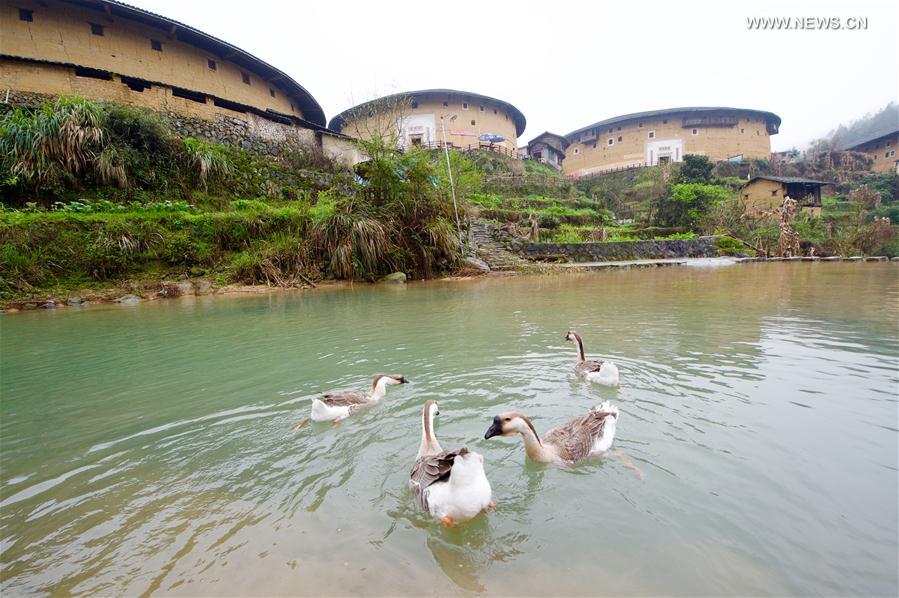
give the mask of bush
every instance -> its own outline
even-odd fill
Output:
[[[680,168],[676,178],[676,183],[709,183],[712,179],[712,172],[715,165],[711,162],[707,156],[702,155],[686,154],[684,157],[684,161]]]
[[[712,207],[728,199],[731,194],[728,189],[715,185],[709,185],[698,183],[681,183],[672,186],[670,194],[656,203],[654,213],[656,223],[663,226],[680,226],[695,229],[706,216]]]
[[[729,256],[735,256],[750,253],[754,254],[754,251],[748,250],[740,241],[728,236],[719,236],[715,242],[718,255]]]

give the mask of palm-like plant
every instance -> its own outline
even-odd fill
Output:
[[[81,98],[61,97],[53,103],[46,103],[38,110],[33,111],[21,108],[10,111],[0,117],[0,149],[4,167],[12,177],[19,178],[36,189],[55,183],[64,175],[79,173],[95,160],[98,151],[102,150],[103,132],[101,127],[102,111],[97,104]]]

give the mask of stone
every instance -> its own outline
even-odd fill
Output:
[[[55,309],[57,306],[55,301],[53,300],[49,300],[39,306],[42,309]]]
[[[385,283],[400,284],[405,284],[407,279],[406,273],[401,272],[395,272],[388,275],[381,279],[381,282]]]
[[[117,303],[131,305],[139,303],[142,299],[140,297],[133,294],[126,294],[116,300]]]
[[[179,290],[180,294],[185,295],[189,295],[194,294],[194,284],[189,280],[183,280],[175,283],[175,287]]]
[[[20,310],[17,308],[9,308],[5,310],[4,309],[4,313],[9,314],[18,313]]]
[[[463,262],[465,266],[474,269],[478,270],[485,273],[490,272],[490,268],[488,264],[482,260],[475,257],[466,257]]]
[[[879,262],[888,261],[889,258],[888,258],[884,256],[870,256],[865,258],[865,261],[870,262]]]
[[[197,281],[195,286],[197,295],[205,295],[213,293],[214,289],[211,281],[206,279],[202,279]]]
[[[81,298],[77,296],[72,296],[74,297],[69,297],[65,303],[69,306],[78,306],[82,305],[82,300]]]
[[[891,262],[899,262],[899,256],[896,256],[896,257],[889,258]]]

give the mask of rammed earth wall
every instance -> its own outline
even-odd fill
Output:
[[[697,239],[608,242],[604,243],[517,243],[512,245],[513,250],[530,259],[544,260],[549,259],[564,259],[571,262],[613,261],[624,260],[685,258],[690,257],[716,257],[715,237],[702,237]]]

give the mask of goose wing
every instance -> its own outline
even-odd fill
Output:
[[[578,417],[548,432],[542,441],[558,447],[558,455],[567,462],[574,463],[586,458],[590,455],[595,438],[602,436],[606,417],[615,413],[604,411],[593,410],[587,414]]]
[[[368,397],[364,392],[358,391],[346,391],[342,392],[328,392],[322,393],[322,401],[327,405],[333,407],[343,406],[348,407],[358,406],[365,403],[369,402]]]
[[[601,368],[604,362],[601,360],[587,360],[577,365],[576,368],[580,371],[584,373],[598,372]]]
[[[421,506],[426,510],[428,509],[427,498],[428,488],[436,482],[448,480],[451,472],[455,457],[467,453],[467,448],[455,449],[457,450],[443,451],[436,454],[423,456],[416,460],[410,471],[410,486],[418,499]]]

